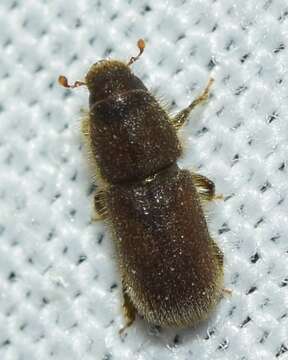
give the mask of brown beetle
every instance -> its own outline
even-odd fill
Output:
[[[64,76],[59,76],[59,82],[66,87],[88,86],[90,110],[88,118],[83,121],[83,131],[87,139],[96,165],[102,180],[102,186],[95,196],[95,208],[100,218],[107,219],[114,236],[123,288],[124,306],[128,326],[132,323],[137,312],[150,323],[162,326],[184,327],[191,326],[206,318],[219,300],[223,291],[223,254],[209,234],[200,200],[212,200],[216,196],[213,182],[203,176],[179,169],[176,162],[183,150],[177,136],[177,131],[186,121],[193,108],[207,99],[213,79],[211,79],[203,93],[186,108],[174,117],[170,117],[148,90],[140,79],[132,73],[129,66],[138,59],[144,49],[145,43],[141,38],[138,42],[139,55],[131,58],[128,64],[114,60],[102,60],[93,65],[87,74],[84,83],[79,81],[70,86]]]

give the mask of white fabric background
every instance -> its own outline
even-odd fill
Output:
[[[134,359],[143,360],[262,359],[288,359],[288,246],[287,242],[288,220],[287,212],[288,88],[287,66],[288,6],[286,0],[264,0],[126,1],[2,0],[0,4],[0,256],[0,358],[4,360],[74,359],[119,360]],[[136,43],[139,37],[145,38],[147,47],[142,58],[132,68],[156,94],[163,95],[174,111],[181,109],[204,88],[211,73],[216,80],[210,102],[193,113],[189,125],[182,131],[185,153],[180,166],[196,169],[216,182],[217,192],[225,194],[225,200],[209,205],[209,228],[225,254],[225,287],[232,289],[232,296],[223,299],[210,319],[195,329],[157,331],[138,319],[122,339],[117,333],[123,322],[121,307],[121,291],[111,238],[102,222],[91,224],[92,183],[80,133],[81,108],[87,107],[87,90],[83,88],[70,91],[59,87],[56,80],[59,74],[66,74],[71,81],[82,79],[92,63],[107,56],[126,60],[137,53]]]

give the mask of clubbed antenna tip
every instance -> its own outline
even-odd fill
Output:
[[[129,66],[139,59],[139,58],[143,52],[145,48],[145,42],[142,38],[140,39],[139,39],[137,43],[137,48],[138,46],[139,51],[138,55],[135,57],[131,57],[127,65]]]
[[[62,86],[66,88],[75,88],[77,87],[86,85],[87,84],[83,81],[77,81],[73,84],[71,86],[68,82],[68,81],[67,77],[66,77],[62,75],[61,74],[58,78],[58,83]]]

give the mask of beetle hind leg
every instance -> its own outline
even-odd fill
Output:
[[[134,323],[136,317],[137,311],[132,302],[124,287],[123,288],[123,308],[124,314],[126,321],[125,325],[119,330],[119,334],[121,334],[129,327]]]

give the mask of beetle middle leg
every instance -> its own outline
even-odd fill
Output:
[[[182,110],[174,117],[171,120],[172,125],[174,126],[176,130],[180,129],[188,119],[192,110],[197,106],[207,100],[209,95],[210,89],[215,79],[211,78],[210,78],[206,87],[202,93],[194,100],[192,102],[190,105]]]
[[[132,302],[124,287],[123,288],[123,306],[124,314],[126,321],[125,325],[119,330],[119,334],[122,334],[126,329],[132,325],[135,320],[137,312],[137,311]]]
[[[103,190],[98,190],[95,195],[94,198],[93,204],[94,206],[94,212],[92,216],[92,221],[95,221],[102,220],[108,217],[108,214],[106,202],[106,192]]]
[[[224,260],[224,255],[220,248],[218,246],[213,239],[213,238],[210,237],[210,239],[213,245],[215,252],[216,258],[218,259],[219,265],[222,269],[223,268]]]
[[[197,189],[201,199],[204,200],[209,201],[215,199],[215,183],[203,175],[192,173],[192,178],[195,185]]]

